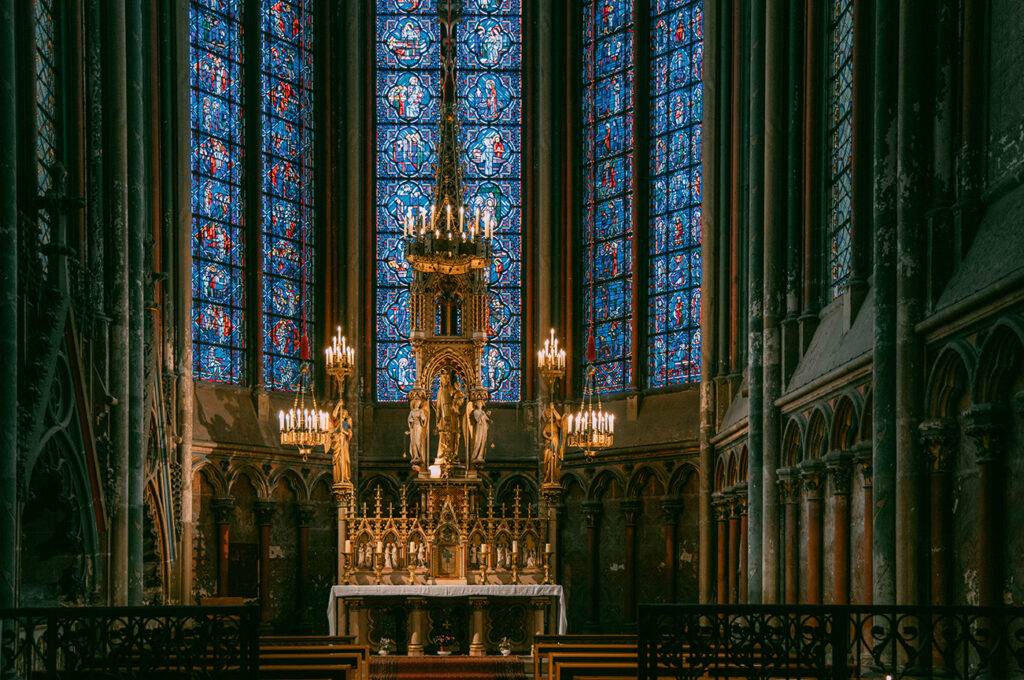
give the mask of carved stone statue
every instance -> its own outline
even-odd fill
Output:
[[[550,403],[545,410],[544,419],[545,424],[542,430],[542,436],[545,441],[544,455],[545,467],[544,484],[558,484],[560,466],[564,453],[565,441],[562,429],[562,416]]]
[[[394,568],[394,563],[392,559],[392,545],[387,545],[383,551],[384,555],[384,569],[389,569],[389,570]]]
[[[408,423],[409,429],[406,433],[410,436],[410,457],[413,467],[418,468],[423,464],[425,445],[425,430],[427,423],[427,416],[422,407],[422,401],[418,399],[414,399],[411,404],[411,409],[408,418]]]
[[[420,568],[426,568],[426,557],[425,544],[421,542],[418,547],[416,566]]]
[[[439,458],[452,462],[458,453],[461,426],[460,419],[465,398],[465,394],[460,386],[453,380],[450,372],[446,371],[440,375],[440,383],[436,403],[436,421],[439,434],[438,451]]]
[[[473,463],[483,463],[485,459],[485,455],[489,425],[491,421],[488,413],[483,410],[483,400],[475,400],[474,407],[470,414],[470,443],[471,459]]]
[[[340,400],[332,415],[336,424],[336,428],[332,435],[331,445],[333,460],[333,476],[335,484],[351,482],[350,447],[350,443],[353,434],[352,427],[352,420],[348,412]]]

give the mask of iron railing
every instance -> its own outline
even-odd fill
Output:
[[[223,606],[201,607],[168,606],[164,607],[85,607],[0,609],[0,678],[42,679],[89,678],[164,680],[192,678],[207,679],[256,679],[258,668],[258,636],[259,608],[254,606]]]
[[[773,605],[640,605],[638,616],[638,657],[640,679],[750,678],[846,680],[866,678],[970,680],[1024,678],[1024,607],[795,606]]]

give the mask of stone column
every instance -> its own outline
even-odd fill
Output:
[[[410,632],[408,646],[408,656],[422,656],[424,653],[423,641],[426,634],[424,627],[424,612],[428,602],[423,598],[414,597],[406,599],[411,609]]]
[[[18,527],[17,523],[18,359],[18,298],[17,293],[18,259],[17,184],[16,74],[14,0],[1,0],[0,6],[0,134],[5,141],[0,147],[0,382],[0,469],[0,608],[16,607]]]
[[[976,465],[978,469],[977,533],[978,543],[978,590],[980,606],[997,606],[1001,604],[1003,523],[1002,518],[1002,433],[1000,428],[1004,425],[1003,413],[995,404],[977,404],[963,413],[965,432],[974,444]]]
[[[739,486],[735,500],[740,519],[739,536],[739,573],[737,603],[742,604],[748,603],[749,590],[748,571],[748,500],[746,490],[748,486],[744,483]]]
[[[784,591],[784,604],[797,604],[799,600],[799,518],[800,482],[798,474],[795,468],[783,468],[778,470],[778,480],[780,495],[780,501],[784,507],[784,568],[785,572]]]
[[[487,597],[469,597],[469,603],[473,610],[472,619],[472,625],[470,633],[471,643],[469,649],[469,656],[482,656],[486,655],[486,647],[484,643],[486,636],[485,624],[484,617],[489,601]]]
[[[728,542],[729,546],[728,559],[728,602],[735,605],[738,601],[738,594],[740,574],[739,563],[740,535],[740,521],[739,500],[736,494],[733,492],[728,495],[727,504],[729,514],[728,525]]]
[[[534,615],[533,620],[533,636],[544,635],[547,631],[548,608],[551,606],[551,602],[548,598],[540,597],[530,599],[530,603],[533,608]]]
[[[879,504],[870,504],[872,520],[872,603],[882,605],[895,604],[896,522],[896,407],[897,391],[895,359],[896,353],[896,141],[896,99],[898,24],[898,6],[896,2],[875,2],[874,51],[873,171],[874,226],[873,279],[875,306],[872,375],[872,464],[874,485],[878,490]]]
[[[636,541],[636,522],[641,506],[639,499],[626,499],[621,501],[620,508],[623,514],[624,530],[625,574],[625,583],[622,614],[627,630],[634,631],[636,627],[636,557],[635,553]]]
[[[822,604],[822,511],[821,507],[825,467],[820,460],[808,460],[798,465],[803,486],[807,521],[806,535],[807,557],[807,591],[806,604]]]
[[[600,501],[587,501],[583,505],[587,525],[588,569],[588,598],[587,619],[584,625],[584,632],[591,633],[596,633],[600,631],[600,580],[599,523],[602,510],[602,505]]]
[[[298,513],[298,551],[296,603],[299,614],[299,629],[303,632],[312,632],[312,624],[309,618],[307,595],[309,575],[307,566],[309,561],[309,530],[315,519],[315,514],[313,504],[309,502],[298,503],[297,509]]]
[[[728,540],[728,528],[729,510],[727,502],[720,492],[716,492],[713,497],[713,507],[715,514],[717,529],[717,558],[716,562],[717,568],[717,604],[727,604],[729,589],[728,562],[729,551]]]
[[[368,643],[366,636],[365,610],[363,598],[343,598],[344,603],[344,607],[348,615],[347,624],[347,635],[352,636],[355,644],[360,645],[364,645]]]
[[[950,482],[950,470],[955,456],[957,431],[954,423],[947,419],[935,419],[922,422],[919,426],[920,441],[929,473],[930,536],[931,540],[930,580],[931,590],[929,601],[934,605],[943,606],[952,604],[950,529],[952,521]]]
[[[664,497],[661,503],[661,508],[665,543],[666,575],[664,595],[666,602],[674,602],[676,598],[676,580],[677,566],[676,562],[677,548],[677,534],[678,514],[682,506],[678,498],[670,497]]]
[[[832,604],[849,605],[850,597],[850,522],[849,499],[851,483],[851,475],[850,462],[853,455],[844,451],[832,451],[824,457],[832,492],[831,499],[833,523],[832,560],[833,582]]]
[[[347,537],[347,513],[353,499],[353,486],[349,483],[336,483],[333,487],[333,494],[336,504],[337,529],[336,562],[336,583],[340,584],[344,582],[345,560],[350,558],[345,555],[344,548]]]
[[[217,596],[222,597],[228,596],[229,563],[229,536],[231,515],[234,507],[234,499],[227,497],[213,498],[212,505],[218,536],[218,583]]]
[[[275,509],[275,502],[269,499],[258,499],[255,503],[256,520],[259,526],[260,552],[259,594],[261,627],[265,629],[270,624],[270,552],[271,526]]]

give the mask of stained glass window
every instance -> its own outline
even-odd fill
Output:
[[[851,271],[851,212],[852,98],[853,0],[833,0],[830,27],[832,43],[832,59],[830,67],[830,122],[829,131],[831,144],[830,167],[829,223],[826,240],[828,271],[827,278],[831,300],[838,296]]]
[[[597,389],[603,392],[623,391],[632,384],[632,327],[634,315],[631,292],[633,279],[633,95],[634,66],[633,51],[633,0],[589,0],[583,3],[583,70],[584,217],[582,234],[584,335],[594,338]]]
[[[464,4],[462,23],[458,24],[457,91],[460,103],[465,202],[495,220],[494,257],[491,268],[488,340],[482,359],[482,381],[493,401],[518,402],[521,397],[522,325],[522,263],[521,206],[521,12],[519,0],[470,0]]]
[[[379,0],[377,4],[376,33],[376,60],[377,164],[375,333],[376,341],[376,388],[379,401],[401,401],[416,378],[414,360],[408,340],[410,325],[408,288],[412,275],[405,260],[400,235],[401,221],[409,208],[427,207],[432,199],[432,187],[437,157],[440,65],[439,24],[434,0]]]
[[[262,322],[263,380],[267,389],[292,390],[297,388],[301,363],[310,359],[309,338],[313,336],[314,160],[313,89],[313,0],[263,0],[261,13],[262,45],[261,95],[262,101],[262,241],[263,261]]]
[[[651,75],[650,201],[648,337],[648,383],[653,388],[684,384],[699,379],[700,356],[701,190],[702,72],[702,0],[656,0],[652,5],[651,34],[652,46]]]
[[[241,384],[246,378],[246,323],[243,147],[245,142],[243,120],[243,48],[241,19],[242,0],[193,0],[190,4],[191,95],[192,264],[193,373],[197,379]]]
[[[53,0],[35,0],[35,53],[36,127],[37,190],[40,196],[53,189],[53,180],[50,174],[50,169],[56,161],[57,144],[58,90],[58,58],[56,34],[57,27],[54,13]],[[37,217],[37,232],[38,244],[42,246],[50,243],[53,218],[49,211],[40,210]],[[46,255],[39,254],[44,277],[48,271]]]

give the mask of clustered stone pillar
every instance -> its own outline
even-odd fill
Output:
[[[738,602],[739,589],[740,531],[740,511],[738,499],[734,493],[730,493],[726,500],[729,514],[728,525],[728,539],[729,543],[728,560],[728,603],[733,604]]]
[[[261,611],[261,626],[265,628],[270,624],[270,593],[271,589],[270,576],[270,549],[271,529],[275,508],[274,501],[267,499],[260,499],[256,501],[255,508],[259,530],[260,551],[259,596]]]
[[[636,626],[636,574],[635,570],[636,558],[635,552],[636,540],[636,525],[637,515],[640,510],[640,501],[636,499],[626,499],[621,502],[621,510],[623,514],[624,530],[625,574],[625,584],[623,600],[623,619],[626,623],[627,629],[634,630]]]
[[[716,522],[717,530],[716,534],[717,542],[717,604],[727,604],[729,591],[728,560],[729,551],[728,540],[728,531],[729,509],[727,501],[720,492],[716,492],[713,497],[713,506]]]
[[[599,525],[602,506],[599,501],[588,501],[583,504],[587,525],[588,567],[588,588],[589,592],[587,614],[587,619],[584,625],[585,632],[595,633],[600,631],[600,580]]]
[[[807,551],[807,577],[806,604],[822,604],[822,543],[822,496],[824,477],[824,464],[817,460],[808,460],[800,464],[801,479],[803,484],[807,523],[806,539]]]
[[[307,583],[309,576],[309,571],[307,567],[309,560],[309,529],[315,521],[315,514],[313,504],[305,501],[297,506],[298,518],[298,548],[297,587],[296,600],[300,618],[299,625],[300,630],[309,631],[313,628],[308,615],[307,588]]]
[[[220,598],[228,596],[229,561],[230,543],[230,525],[234,502],[232,498],[227,497],[213,498],[212,507],[217,528],[218,544],[218,570],[217,593]]]
[[[870,441],[864,440],[854,445],[853,462],[860,468],[862,479],[863,532],[860,568],[862,597],[861,604],[871,604],[873,600],[873,572],[872,568],[873,530],[874,524],[872,514],[873,497],[872,488],[872,447]]]
[[[423,641],[425,636],[424,623],[424,614],[427,604],[426,599],[415,597],[406,600],[411,608],[411,620],[408,650],[408,656],[422,656],[424,653]]]
[[[799,515],[800,481],[795,468],[783,468],[778,470],[778,483],[780,494],[780,500],[784,507],[784,569],[785,573],[784,590],[784,604],[797,604],[799,600]]]
[[[833,583],[832,604],[848,604],[850,589],[850,521],[849,500],[851,481],[850,459],[852,454],[842,451],[833,451],[825,456],[826,467],[832,490],[831,498],[833,523],[832,561]]]
[[[737,602],[745,605],[748,601],[748,586],[749,582],[747,576],[749,562],[748,557],[748,511],[747,484],[739,485],[735,501],[740,520],[739,533],[739,577]]]
[[[978,584],[979,606],[996,606],[1001,604],[1002,562],[1001,548],[1002,526],[1001,507],[1002,483],[1000,459],[1002,443],[1000,429],[1003,413],[995,404],[978,404],[964,412],[965,432],[973,441],[975,448],[975,459],[978,471],[977,529],[978,549]]]
[[[680,501],[673,497],[667,497],[662,500],[661,507],[665,545],[666,570],[664,588],[665,602],[675,602],[676,598],[677,550],[677,534],[678,516],[680,509]]]

